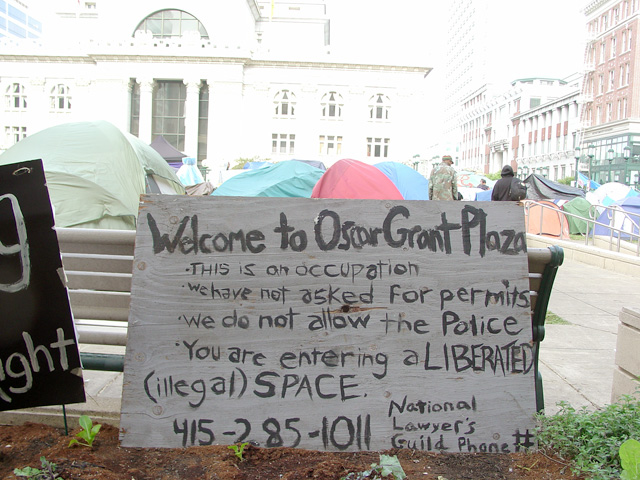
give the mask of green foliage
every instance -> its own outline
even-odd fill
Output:
[[[490,180],[498,180],[502,178],[501,176],[501,172],[493,172],[495,173],[491,173],[485,174],[485,177]]]
[[[380,455],[380,464],[372,464],[371,469],[356,473],[350,473],[346,476],[341,478],[341,480],[378,480],[391,475],[394,480],[402,480],[406,478],[406,475],[399,461],[396,456]]]
[[[621,476],[621,480],[640,480],[640,442],[634,439],[629,439],[623,443],[620,448],[619,453],[621,461],[621,465],[623,470]]]
[[[70,447],[75,444],[78,444],[83,446],[92,447],[94,441],[101,427],[101,424],[93,425],[90,417],[86,415],[82,415],[79,419],[79,423],[82,430],[75,435],[78,437],[71,440],[68,446]]]
[[[571,323],[565,320],[561,317],[554,313],[548,310],[546,316],[545,320],[545,324],[567,325],[570,325]]]
[[[245,442],[238,445],[231,445],[227,447],[235,452],[234,453],[239,460],[242,461],[244,460],[243,455],[245,449],[249,444],[249,442]]]
[[[262,159],[258,156],[255,156],[251,158],[239,158],[233,161],[233,166],[230,168],[233,170],[239,169],[243,169],[245,165],[246,164],[250,162],[267,161],[271,160],[269,159]]]
[[[640,400],[631,396],[623,396],[619,403],[608,405],[601,410],[591,412],[584,408],[578,411],[565,402],[560,402],[561,412],[552,416],[538,415],[539,425],[537,435],[540,448],[546,448],[571,461],[573,471],[593,480],[607,480],[620,477],[621,465],[620,447],[628,438],[640,438]]]
[[[568,176],[561,179],[557,180],[557,183],[565,185],[571,185],[571,184],[575,179],[576,178],[572,176]]]
[[[28,466],[21,469],[16,468],[13,473],[17,476],[33,480],[52,480],[56,479],[60,480],[64,480],[55,472],[57,465],[46,460],[44,456],[40,456],[41,465],[41,469],[33,468]]]

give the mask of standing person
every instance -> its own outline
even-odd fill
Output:
[[[451,156],[446,155],[442,157],[442,162],[434,168],[430,176],[429,185],[429,200],[458,200],[457,173],[453,167],[453,161]]]
[[[484,191],[489,190],[489,187],[486,183],[486,181],[483,177],[480,181],[480,184],[476,187]]]
[[[506,165],[502,168],[501,175],[501,179],[496,182],[493,188],[491,199],[493,201],[519,201],[526,197],[526,188],[519,179],[515,178],[513,169],[510,165]]]

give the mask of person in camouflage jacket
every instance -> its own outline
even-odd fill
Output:
[[[452,167],[453,161],[451,156],[447,155],[442,157],[442,162],[432,170],[429,182],[429,200],[458,200],[457,174],[454,168]]]

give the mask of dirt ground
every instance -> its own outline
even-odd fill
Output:
[[[360,472],[370,468],[371,463],[378,463],[380,453],[397,456],[408,478],[429,480],[488,479],[562,480],[571,478],[577,480],[562,460],[541,452],[521,454],[439,454],[408,450],[398,450],[381,452],[332,453],[286,448],[260,448],[248,446],[241,462],[227,446],[192,447],[185,449],[157,449],[123,448],[119,446],[117,427],[104,424],[92,448],[76,446],[69,448],[68,444],[75,431],[66,437],[63,430],[36,423],[29,423],[20,426],[0,426],[0,479],[15,479],[14,468],[34,467],[40,468],[40,457],[44,456],[49,461],[58,465],[56,471],[64,480],[78,479],[159,480],[182,479],[255,480],[299,480],[304,479],[337,480],[351,472]]]

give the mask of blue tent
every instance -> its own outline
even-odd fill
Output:
[[[491,201],[492,189],[488,189],[490,190],[485,190],[477,192],[475,198],[476,201]]]
[[[375,164],[374,166],[384,173],[394,184],[400,192],[405,200],[428,200],[428,180],[415,170],[401,163],[388,161]]]
[[[313,188],[324,172],[320,169],[299,161],[285,161],[274,164],[267,165],[257,169],[247,170],[225,181],[211,194],[215,196],[278,197],[310,197]]]
[[[640,196],[630,196],[616,202],[612,205],[619,207],[615,210],[606,209],[598,218],[597,221],[621,230],[620,237],[623,239],[629,239],[630,235],[624,232],[632,233],[637,235],[639,233],[640,217]],[[608,236],[612,234],[616,239],[618,236],[618,232],[606,227],[597,224],[594,230],[594,234]]]
[[[270,165],[273,163],[266,161],[256,161],[254,162],[248,162],[244,164],[243,169],[248,170],[258,169],[264,167],[262,166]]]

